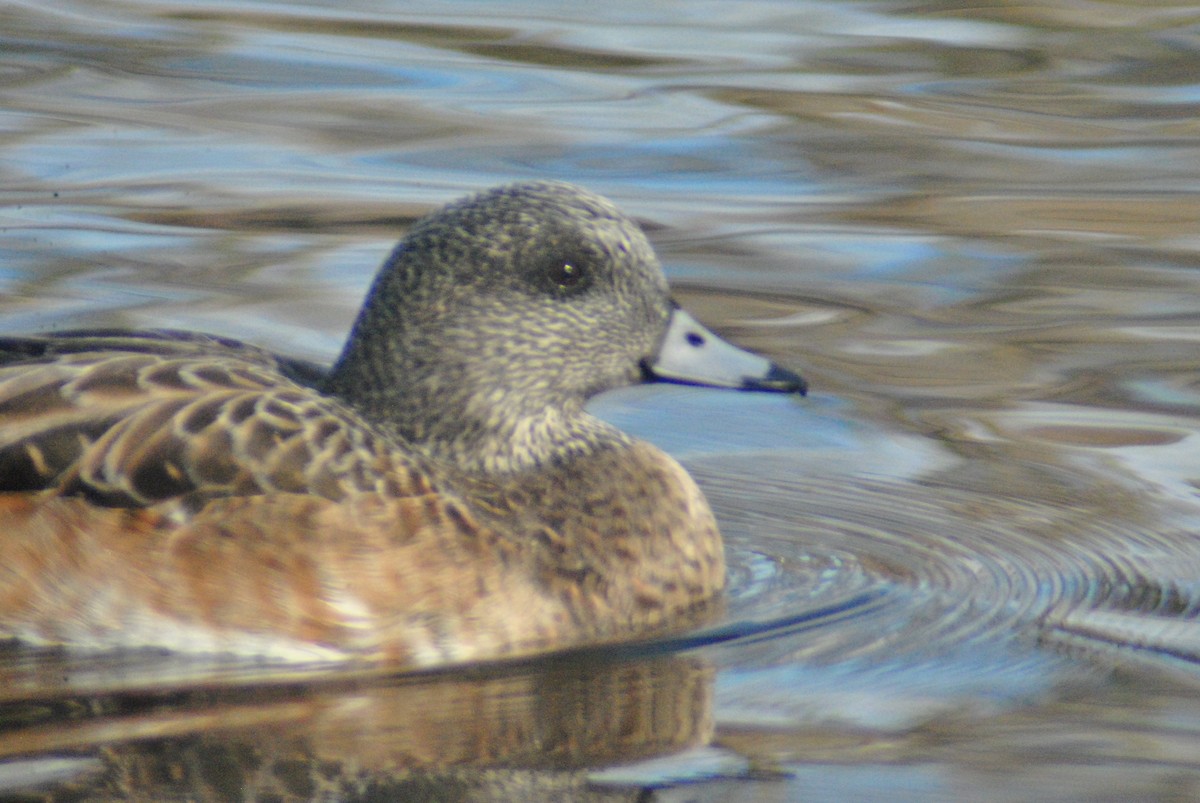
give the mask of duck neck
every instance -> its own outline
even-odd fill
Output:
[[[566,411],[561,408],[547,408],[532,414],[510,415],[490,421],[468,416],[449,426],[435,426],[419,445],[438,460],[443,460],[471,473],[490,476],[511,475],[559,464],[628,441],[628,437],[613,427],[583,411]]]
[[[419,370],[410,372],[402,387],[364,381],[359,369],[338,363],[324,388],[384,433],[438,460],[468,473],[488,476],[516,474],[631,441],[623,432],[584,411],[581,400],[541,399],[495,387],[471,390],[477,383],[444,364],[424,377]]]

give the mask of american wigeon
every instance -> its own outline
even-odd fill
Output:
[[[703,611],[725,587],[724,547],[701,491],[675,459],[584,412],[584,401],[601,391],[649,379],[795,393],[806,390],[801,377],[718,339],[672,302],[660,265],[641,229],[607,200],[570,184],[537,182],[506,185],[449,205],[417,223],[383,264],[336,365],[326,370],[227,339],[190,333],[99,331],[0,339],[0,636],[94,650],[145,647],[293,660],[359,658],[422,666],[526,653],[650,632]]]

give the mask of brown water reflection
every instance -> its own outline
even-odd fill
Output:
[[[6,759],[7,780],[34,779],[65,767],[79,776],[50,794],[50,799],[207,800],[246,799],[471,799],[479,796],[552,800],[587,790],[584,768],[678,751],[708,742],[712,734],[712,669],[698,659],[668,657],[637,662],[586,662],[566,661],[554,665],[389,679],[339,678],[336,671],[298,687],[284,683],[198,688],[130,688],[93,698],[29,699],[4,706],[0,759]],[[46,657],[41,670],[69,674],[71,667]],[[97,755],[89,751],[98,744],[106,745]]]
[[[723,334],[806,372],[815,388],[810,400],[736,399],[685,388],[640,389],[598,401],[599,412],[684,458],[713,501],[730,547],[729,619],[695,638],[601,661],[597,655],[418,678],[344,677],[319,667],[290,679],[259,668],[0,652],[0,796],[23,789],[42,772],[80,794],[230,798],[270,788],[299,800],[317,795],[314,766],[370,789],[471,797],[605,797],[821,799],[1189,799],[1200,796],[1200,540],[1198,191],[1200,184],[1200,12],[1188,3],[639,3],[618,1],[575,11],[550,3],[419,4],[78,0],[0,7],[0,327],[9,332],[87,325],[166,326],[216,331],[319,360],[332,357],[378,261],[412,218],[463,192],[521,176],[571,179],[610,195],[646,223],[683,303]]]

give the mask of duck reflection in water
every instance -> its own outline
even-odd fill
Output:
[[[661,757],[709,744],[714,735],[712,666],[696,655],[612,658],[601,649],[525,662],[491,664],[479,670],[407,674],[323,672],[299,683],[240,683],[229,686],[210,680],[196,688],[172,678],[170,655],[159,661],[80,661],[46,650],[24,666],[27,678],[0,663],[0,680],[21,682],[5,688],[46,687],[45,678],[70,678],[68,688],[82,688],[97,680],[97,663],[123,675],[109,692],[64,699],[60,687],[37,701],[1,704],[0,764],[6,767],[3,789],[10,795],[20,789],[29,800],[215,801],[506,800],[538,801],[635,799],[640,791],[627,780],[616,780],[619,793],[606,792],[598,769]],[[126,669],[150,686],[130,689]],[[195,656],[173,664],[189,673]],[[46,771],[56,780],[52,790],[44,786]]]

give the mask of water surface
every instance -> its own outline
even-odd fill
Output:
[[[83,326],[171,326],[231,335],[309,358],[332,359],[379,261],[413,218],[468,191],[523,177],[573,180],[608,195],[645,223],[682,302],[714,329],[807,374],[814,390],[807,401],[663,386],[629,389],[597,400],[595,411],[684,459],[711,499],[728,541],[732,584],[724,620],[688,638],[514,664],[397,677],[316,667],[287,671],[158,657],[85,658],[14,648],[0,654],[0,789],[71,798],[216,799],[398,796],[548,799],[1185,799],[1200,796],[1200,507],[1200,350],[1200,11],[1184,3],[990,4],[868,2],[611,3],[572,10],[553,3],[75,2],[0,8],[0,330],[16,332]]]

